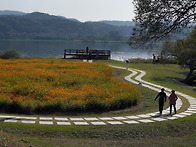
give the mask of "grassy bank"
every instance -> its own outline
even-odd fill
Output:
[[[0,123],[0,128],[7,137],[2,139],[3,142],[10,140],[10,142],[14,136],[14,142],[18,141],[26,146],[34,145],[35,146],[124,146],[177,146],[175,147],[184,146],[196,146],[196,114],[193,115],[175,120],[144,124],[146,123],[128,125],[86,126],[58,126],[34,125],[23,124],[7,123]],[[130,64],[130,68],[131,67],[143,70],[147,72],[147,74],[144,78],[145,80],[168,87],[195,97],[195,87],[190,87],[180,82],[180,79],[184,79],[186,70],[182,69],[176,65],[166,65],[154,64],[156,65],[148,64]],[[138,85],[138,87],[143,96],[138,106],[133,108],[119,111],[115,111],[105,114],[100,114],[99,116],[119,114],[137,114],[157,110],[158,106],[153,100],[157,93],[145,88],[143,88]],[[114,74],[119,80],[123,80],[123,77],[129,74],[129,72],[124,70],[116,70]],[[116,65],[125,67],[125,63],[121,62],[113,61],[107,61],[106,64]]]

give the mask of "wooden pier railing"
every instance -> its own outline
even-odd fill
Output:
[[[67,57],[67,56],[71,56],[72,58],[81,59],[90,59],[88,60],[93,59],[109,59],[111,58],[111,54],[110,50],[93,50],[77,49],[65,49],[64,52],[64,59],[68,58]]]

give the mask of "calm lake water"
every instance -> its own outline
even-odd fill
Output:
[[[26,40],[24,41],[20,41],[0,40],[0,52],[10,49],[12,49],[16,50],[23,56],[33,57],[50,58],[50,57],[57,58],[63,58],[64,50],[65,49],[85,49],[88,45],[89,49],[110,50],[111,52],[111,58],[116,60],[120,60],[122,61],[126,59],[135,58],[152,58],[152,54],[154,53],[158,53],[158,50],[154,49],[149,51],[140,49],[135,50],[131,48],[128,44],[124,43],[116,43],[118,42],[110,43],[87,43],[72,41],[30,41]]]

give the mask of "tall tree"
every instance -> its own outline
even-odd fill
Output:
[[[172,56],[174,45],[174,41],[172,41],[168,40],[164,42],[161,47],[161,53],[162,57],[166,59],[167,58]]]
[[[188,84],[193,84],[196,79],[196,27],[186,39],[181,39],[176,41],[174,47],[173,55],[176,56],[178,61],[181,66],[184,66],[189,68],[189,72],[187,76],[184,80],[185,83]]]
[[[135,12],[135,16],[134,21],[138,23],[137,24],[135,28],[133,29],[133,33],[130,39],[130,44],[134,46],[134,45],[138,46],[138,44],[141,45],[146,44],[147,42],[159,40],[163,38],[167,37],[173,32],[180,31],[183,27],[187,27],[187,25],[191,22],[195,22],[196,20],[196,1],[194,0],[134,0]]]

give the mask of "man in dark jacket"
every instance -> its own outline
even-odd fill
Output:
[[[166,103],[166,93],[163,91],[166,89],[162,88],[160,93],[156,96],[155,101],[158,97],[159,99],[159,107],[160,115],[162,115],[163,108],[164,104],[165,101]]]

